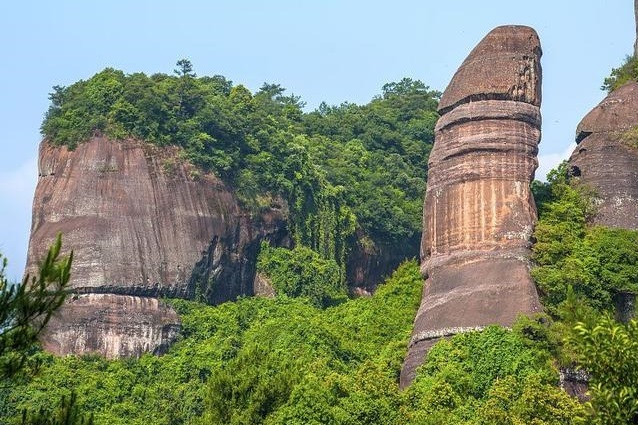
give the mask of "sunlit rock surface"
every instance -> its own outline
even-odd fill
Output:
[[[632,81],[625,84],[610,94],[582,119],[577,128],[576,137],[577,145],[569,160],[571,173],[592,190],[597,204],[597,212],[594,218],[594,223],[617,228],[638,229],[638,83]]]
[[[31,272],[59,231],[63,234],[63,247],[75,251],[70,284],[74,293],[56,316],[45,334],[43,344],[48,349],[59,354],[96,352],[109,357],[137,356],[144,352],[161,350],[174,337],[179,321],[174,311],[157,299],[167,296],[217,303],[253,293],[256,255],[262,238],[276,239],[286,237],[282,211],[270,210],[259,216],[250,215],[241,209],[233,193],[215,176],[203,173],[181,159],[177,148],[159,148],[137,141],[116,142],[103,138],[94,138],[72,151],[43,142],[40,147],[38,184],[34,198],[33,215],[27,270]]]
[[[519,314],[540,311],[540,306],[535,287],[529,273],[530,238],[536,218],[536,211],[530,188],[536,167],[541,121],[540,111],[541,93],[540,41],[532,28],[521,26],[503,26],[493,30],[475,47],[456,73],[441,99],[439,110],[441,116],[435,130],[435,143],[429,160],[428,181],[424,204],[423,235],[421,247],[422,271],[425,281],[422,302],[416,317],[412,337],[401,375],[401,386],[406,387],[414,378],[416,368],[423,362],[426,352],[442,337],[478,329],[491,324],[511,325]]]

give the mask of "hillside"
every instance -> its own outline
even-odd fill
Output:
[[[536,234],[535,256],[540,265],[533,273],[544,294],[542,299],[550,314],[530,319],[519,319],[511,331],[494,326],[479,332],[463,333],[434,346],[411,387],[399,392],[398,377],[421,292],[422,281],[416,262],[404,263],[372,296],[348,300],[327,308],[316,307],[305,297],[245,298],[213,307],[180,299],[170,302],[182,318],[183,328],[179,341],[163,356],[144,355],[139,359],[106,360],[92,355],[59,358],[36,350],[28,360],[24,373],[3,385],[0,410],[4,422],[20,423],[20,411],[49,413],[61,402],[74,412],[92,416],[95,424],[196,424],[200,423],[363,424],[483,424],[505,423],[574,424],[591,415],[605,419],[597,423],[630,423],[632,397],[616,407],[605,402],[619,385],[631,385],[637,366],[631,353],[638,341],[636,321],[624,327],[604,317],[613,307],[608,296],[601,298],[586,287],[567,288],[570,268],[564,266],[575,246],[597,246],[591,254],[600,261],[622,242],[617,232],[587,226],[584,217],[589,213],[587,195],[566,179],[563,166],[546,185],[535,184],[541,215]],[[560,365],[584,365],[592,372],[593,406],[583,406],[558,387]],[[626,270],[613,268],[594,271],[591,280],[626,276]],[[548,279],[547,269],[565,275]],[[636,239],[636,232],[620,233]],[[615,290],[611,282],[606,291]]]
[[[182,188],[210,199],[225,196],[220,208],[202,221],[220,220],[213,231],[227,230],[228,216],[252,219],[279,212],[287,238],[274,239],[259,231],[238,233],[255,235],[252,270],[271,290],[268,297],[253,297],[250,289],[218,300],[214,279],[193,287],[190,280],[173,291],[142,277],[137,289],[122,277],[122,290],[110,282],[72,294],[69,302],[102,295],[155,301],[179,316],[181,331],[162,356],[134,351],[131,358],[109,359],[90,353],[57,357],[31,346],[20,374],[0,380],[0,423],[73,423],[120,424],[575,424],[580,423],[631,424],[638,418],[638,321],[616,322],[618,294],[635,294],[638,277],[638,230],[604,227],[596,223],[598,191],[574,173],[573,164],[564,164],[550,175],[548,183],[535,182],[516,193],[538,207],[538,221],[531,239],[532,276],[545,312],[518,318],[506,327],[490,325],[443,338],[431,348],[409,387],[399,390],[399,377],[422,294],[424,278],[415,260],[420,238],[426,172],[435,130],[439,93],[412,79],[387,84],[368,105],[321,106],[317,111],[305,112],[301,99],[270,83],[254,94],[220,76],[197,78],[189,61],[181,60],[173,76],[130,74],[108,68],[88,80],[55,90],[43,125],[43,149],[65,154],[50,163],[73,168],[74,158],[91,157],[85,179],[95,178],[120,194],[129,192],[113,184],[122,170],[149,177],[163,198],[149,217],[183,213],[188,202],[172,204],[167,200]],[[582,403],[562,389],[570,370],[585,370],[590,400]],[[529,118],[517,112],[490,118],[506,125]],[[458,126],[476,123],[475,117],[451,110]],[[455,102],[466,113],[475,107],[511,99],[485,98],[468,107]],[[539,118],[531,123],[528,140],[537,143]],[[91,150],[103,152],[115,162],[96,162]],[[521,162],[534,163],[536,152],[530,148]],[[40,177],[67,178],[69,173],[56,171]],[[217,260],[223,256],[213,247],[204,255]],[[122,318],[136,309],[135,301],[123,308]],[[377,279],[392,270],[390,278],[377,285]],[[438,180],[443,189],[452,178]],[[440,155],[456,161],[461,155]],[[493,157],[497,149],[482,149]],[[356,298],[348,286],[364,295]],[[120,261],[105,266],[118,269]]]
[[[398,392],[398,376],[420,295],[421,281],[417,264],[405,263],[371,298],[358,298],[321,311],[302,299],[279,297],[275,299],[248,298],[214,307],[183,301],[173,302],[183,321],[182,337],[164,357],[146,355],[138,360],[107,361],[95,356],[57,358],[41,352],[30,358],[28,375],[36,375],[11,389],[4,389],[0,410],[7,421],[23,409],[52,411],[52,400],[69,399],[72,391],[77,393],[76,408],[85,413],[93,413],[96,424],[176,424],[217,423],[322,424],[491,423],[496,414],[520,419],[543,418],[549,423],[564,424],[581,408],[556,386],[559,372],[551,365],[547,339],[528,332],[544,326],[522,321],[513,333],[494,326],[480,333],[461,335],[436,347],[419,380],[408,391]],[[529,410],[525,399],[542,399],[546,411]]]

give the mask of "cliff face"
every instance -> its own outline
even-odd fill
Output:
[[[73,151],[44,142],[40,146],[39,179],[34,199],[32,229],[29,247],[27,270],[33,269],[35,261],[41,257],[58,232],[64,234],[64,248],[75,250],[71,286],[75,293],[52,321],[44,338],[44,346],[58,354],[96,352],[111,357],[137,355],[145,351],[161,350],[176,333],[179,321],[174,311],[156,300],[163,295],[217,303],[253,293],[256,254],[262,238],[281,239],[285,235],[284,217],[280,212],[272,211],[256,219],[241,210],[232,192],[214,176],[203,174],[178,158],[178,149],[153,147],[147,144],[131,141],[119,143],[96,137]]]
[[[440,117],[435,130],[435,143],[429,160],[428,181],[424,205],[423,234],[421,247],[422,271],[425,281],[422,302],[416,317],[411,342],[401,375],[401,386],[405,388],[414,378],[415,370],[422,362],[427,351],[439,338],[493,324],[510,326],[519,314],[538,311],[540,306],[534,284],[529,274],[530,238],[536,218],[536,210],[529,186],[537,166],[537,146],[540,139],[540,111],[541,93],[540,42],[533,28],[518,26],[505,26],[494,29],[478,44],[458,70],[443,95],[439,107]]]
[[[638,82],[629,82],[610,94],[585,116],[577,127],[576,136],[577,145],[569,160],[570,168],[573,175],[579,178],[582,183],[593,189],[597,204],[597,212],[594,223],[619,228],[638,229]]]
[[[346,267],[346,279],[351,289],[356,293],[365,293],[369,294],[375,291],[379,283],[383,282],[405,259],[414,257],[413,247],[418,241],[417,239],[412,243],[407,243],[403,246],[399,246],[379,243],[372,243],[363,231],[357,231],[356,235],[356,242],[348,256]]]

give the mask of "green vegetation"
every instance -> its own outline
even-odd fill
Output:
[[[63,397],[53,411],[50,409],[42,407],[38,412],[30,412],[24,409],[20,424],[23,425],[94,425],[93,415],[84,415],[77,403],[77,396],[73,391],[69,398]]]
[[[634,149],[638,148],[638,125],[627,130],[620,134],[619,140],[629,147]]]
[[[0,269],[0,398],[5,397],[10,391],[16,380],[21,380],[33,373],[33,366],[38,364],[32,360],[37,357],[38,348],[37,339],[53,315],[61,306],[67,296],[73,252],[66,256],[60,256],[62,243],[59,233],[54,243],[49,249],[44,259],[40,264],[37,276],[26,275],[20,284],[10,284],[4,273],[8,260],[0,255],[1,264]],[[18,423],[25,425],[93,425],[92,416],[85,416],[77,407],[75,393],[68,399],[62,398],[54,413],[42,409],[38,411],[23,410]]]
[[[59,358],[40,352],[33,355],[26,364],[31,375],[11,383],[12,388],[0,400],[0,422],[20,423],[20,411],[51,411],[51,401],[77,394],[77,409],[92,414],[96,424],[383,424],[571,424],[584,410],[556,386],[558,375],[553,365],[547,322],[524,319],[511,331],[496,327],[457,336],[439,344],[432,350],[427,363],[420,370],[416,381],[407,391],[399,392],[398,378],[416,310],[419,304],[422,282],[416,262],[403,264],[371,297],[354,299],[321,310],[303,298],[277,297],[273,299],[248,298],[214,307],[181,300],[173,302],[183,318],[183,338],[162,357],[147,355],[138,360],[109,361],[93,356]]]
[[[284,200],[289,207],[294,249],[261,246],[257,269],[273,283],[275,298],[245,298],[214,307],[182,300],[170,300],[184,321],[180,340],[164,355],[110,361],[94,356],[57,358],[33,348],[31,336],[26,345],[1,345],[0,359],[19,359],[21,374],[4,374],[0,380],[0,423],[15,424],[73,423],[118,424],[501,424],[636,424],[638,408],[637,321],[622,325],[610,318],[616,292],[638,292],[638,232],[590,226],[596,208],[590,191],[569,177],[565,163],[549,175],[549,182],[532,184],[540,215],[535,234],[533,274],[548,314],[519,319],[511,331],[495,326],[443,340],[431,350],[411,387],[399,392],[398,379],[423,285],[416,261],[405,262],[371,297],[347,299],[345,288],[345,263],[355,235],[367,244],[385,246],[411,257],[417,250],[427,161],[432,142],[438,95],[419,82],[408,79],[384,85],[381,94],[366,105],[322,106],[306,114],[300,99],[274,84],[265,84],[256,94],[219,76],[197,78],[189,61],[180,60],[173,76],[134,74],[109,69],[66,88],[56,87],[41,131],[54,143],[73,147],[95,134],[117,139],[136,138],[160,145],[180,145],[183,158],[222,177],[254,212]],[[591,400],[581,405],[558,388],[558,364],[586,369],[591,375]],[[15,316],[0,323],[6,341],[16,341],[6,323],[15,323]],[[67,263],[60,276],[68,280]],[[622,78],[619,70],[610,86]]]
[[[626,325],[619,324],[606,315],[591,323],[579,323],[575,328],[575,334],[568,340],[577,356],[578,363],[591,373],[590,389],[591,400],[586,403],[588,424],[634,424],[638,422],[638,321],[632,320]]]
[[[438,343],[428,354],[428,361],[421,367],[420,374],[405,395],[412,403],[408,404],[410,423],[419,424],[574,424],[582,410],[577,402],[557,387],[558,375],[552,364],[551,354],[547,347],[552,344],[545,338],[529,337],[530,320],[522,319],[515,328],[514,332],[495,326],[480,332],[461,334]],[[532,328],[547,328],[547,325],[536,325]]]
[[[537,185],[534,192],[544,199],[540,211],[540,218],[535,233],[534,257],[538,265],[532,271],[542,296],[545,307],[557,320],[550,329],[556,361],[583,369],[591,375],[589,390],[590,400],[585,403],[579,417],[579,423],[598,424],[634,424],[638,419],[638,362],[638,323],[635,319],[624,325],[611,318],[614,309],[614,295],[620,292],[638,293],[638,232],[590,225],[595,210],[592,193],[575,178],[570,179],[565,162],[551,174],[547,185]]]
[[[189,61],[179,60],[175,75],[155,74],[150,77],[141,73],[127,74],[109,67],[86,81],[80,81],[68,87],[56,87],[50,96],[51,104],[41,128],[43,135],[56,144],[73,148],[94,135],[105,135],[115,139],[137,138],[159,145],[176,145],[182,147],[184,157],[204,170],[213,172],[233,186],[247,208],[258,210],[285,199],[290,211],[290,227],[296,244],[309,247],[327,259],[334,259],[342,266],[354,241],[354,232],[359,227],[373,244],[388,246],[410,258],[418,253],[422,205],[428,157],[432,142],[439,93],[428,89],[423,83],[406,78],[383,86],[382,94],[363,106],[346,103],[339,106],[321,105],[316,112],[305,113],[299,96],[285,94],[285,89],[276,84],[265,84],[254,94],[241,85],[236,85],[222,76],[197,77]]]
[[[27,357],[35,348],[38,336],[53,314],[61,305],[66,297],[72,259],[72,253],[67,257],[60,257],[61,243],[61,238],[59,234],[55,242],[48,251],[46,256],[40,265],[38,276],[32,276],[26,275],[20,285],[10,284],[5,275],[7,260],[0,255],[0,378],[10,378],[22,368]]]
[[[620,67],[612,69],[610,76],[605,79],[601,89],[610,93],[623,85],[630,80],[638,81],[638,58],[631,56],[627,56],[624,62]]]
[[[531,271],[543,298],[545,307],[551,312],[556,312],[556,308],[565,301],[570,288],[590,306],[599,311],[610,311],[614,309],[613,298],[617,292],[638,292],[638,232],[621,229],[614,229],[589,225],[596,208],[589,190],[568,178],[567,166],[564,164],[549,175],[547,189],[550,193],[550,200],[545,200],[539,208],[539,220],[535,232],[534,259],[538,265]]]
[[[303,246],[299,246],[292,249],[274,248],[263,242],[258,258],[257,269],[270,280],[277,294],[292,297],[307,297],[315,307],[325,307],[332,304],[336,304],[347,299],[347,293],[344,282],[344,277],[340,267],[335,260],[322,259],[315,251]]]
[[[551,174],[549,184],[534,184],[534,192],[543,199],[534,255],[540,265],[534,270],[551,316],[520,318],[511,331],[495,326],[443,340],[431,350],[414,383],[405,391],[398,390],[398,378],[423,284],[416,262],[404,263],[372,296],[348,300],[343,293],[343,268],[333,259],[326,259],[304,245],[290,250],[263,245],[258,269],[269,277],[279,294],[274,299],[246,298],[214,307],[182,300],[171,301],[183,319],[181,338],[163,357],[145,355],[137,360],[126,359],[110,361],[94,356],[58,358],[36,350],[24,361],[22,374],[0,381],[0,422],[11,424],[69,423],[122,424],[491,424],[629,424],[635,421],[637,408],[635,351],[638,345],[635,320],[624,326],[598,312],[612,310],[611,298],[615,290],[634,290],[635,235],[587,225],[593,211],[588,191],[569,180],[565,165]],[[591,401],[581,405],[557,387],[559,363],[586,368],[592,375]],[[585,253],[596,267],[582,269],[568,265]],[[600,280],[594,288],[571,276],[575,271]]]
[[[363,418],[380,413],[387,400],[380,394],[391,394],[398,398],[397,379],[414,315],[419,303],[422,283],[416,263],[411,262],[402,266],[372,297],[355,299],[327,309],[318,309],[302,298],[279,297],[274,299],[248,298],[214,307],[185,301],[173,301],[183,320],[183,338],[163,357],[147,355],[138,360],[109,361],[93,356],[59,358],[40,352],[30,358],[27,367],[32,377],[10,383],[14,387],[0,398],[0,423],[18,423],[21,410],[37,411],[51,409],[52,402],[76,393],[78,406],[84,411],[94,413],[95,424],[149,424],[216,423],[222,424],[295,423],[291,418],[321,413],[321,408],[330,415],[353,416],[353,423],[385,423],[381,422],[365,422]],[[383,413],[396,415],[394,405]],[[368,392],[368,387],[375,389],[379,394]]]

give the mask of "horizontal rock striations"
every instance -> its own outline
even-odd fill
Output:
[[[529,273],[530,238],[536,218],[536,211],[530,188],[536,166],[541,120],[540,112],[541,92],[540,43],[535,30],[521,26],[503,26],[493,30],[478,44],[458,70],[443,95],[439,107],[440,117],[435,130],[435,143],[429,160],[428,181],[424,205],[421,270],[425,280],[422,302],[416,317],[412,337],[401,375],[401,386],[406,387],[414,378],[416,369],[422,362],[427,351],[439,338],[482,328],[491,324],[511,325],[519,314],[538,311],[540,307],[535,287]]]
[[[583,118],[577,127],[576,138],[577,145],[569,160],[571,174],[579,178],[580,182],[588,186],[593,190],[597,203],[597,213],[593,220],[597,224],[618,228],[638,229],[638,83],[633,81],[627,83],[611,93]]]
[[[58,354],[67,354],[98,353],[108,358],[135,357],[147,352],[162,354],[175,339],[180,329],[178,316],[172,308],[160,302],[157,298],[107,294],[85,294],[69,296],[63,310],[49,322],[42,344],[45,350]]]
[[[94,138],[72,151],[43,142],[40,147],[39,179],[34,198],[32,227],[27,268],[33,270],[37,259],[42,257],[58,232],[63,233],[64,247],[75,251],[70,284],[74,293],[52,321],[43,341],[45,347],[58,354],[95,352],[111,357],[136,356],[147,351],[161,350],[175,334],[179,321],[171,308],[158,301],[163,296],[185,298],[217,303],[253,293],[256,255],[263,237],[277,239],[285,233],[284,218],[279,211],[271,211],[255,219],[242,210],[232,192],[216,177],[201,172],[180,159],[176,148],[159,148],[137,141],[116,142],[103,138]]]

